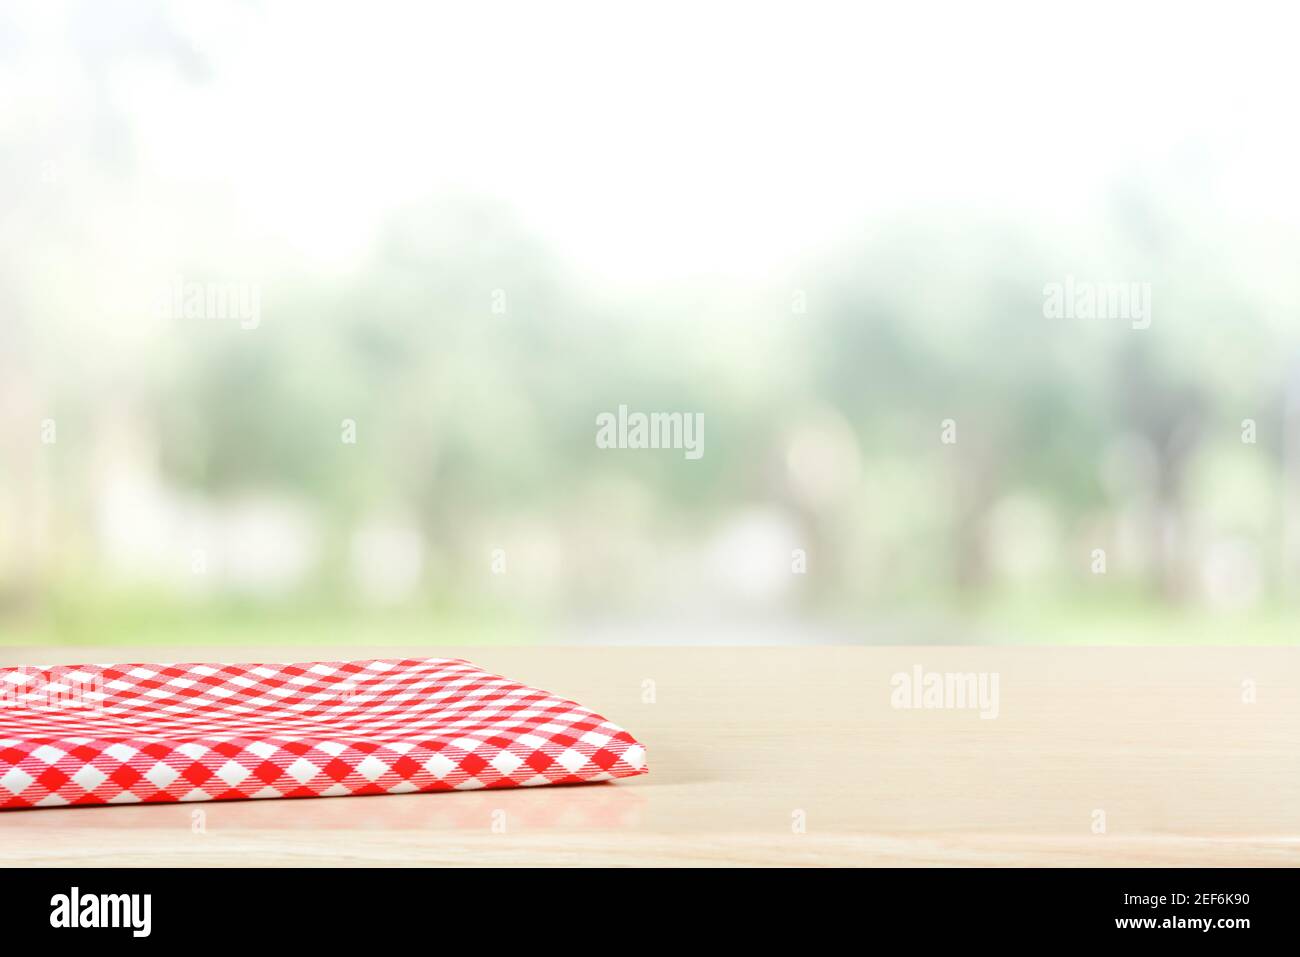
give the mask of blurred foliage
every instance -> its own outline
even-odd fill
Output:
[[[184,43],[181,28],[152,8],[102,35],[93,10],[66,41],[83,74],[63,139],[31,110],[0,128],[0,175],[19,186],[0,197],[0,642],[559,641],[575,635],[622,641],[620,623],[649,622],[658,640],[708,640],[711,621],[761,640],[805,640],[1115,642],[1292,641],[1300,556],[1300,337],[1294,224],[1232,215],[1211,194],[1214,155],[1130,170],[1076,221],[952,201],[873,206],[777,267],[684,270],[642,281],[611,279],[566,252],[506,198],[419,182],[347,256],[323,266],[274,230],[256,227],[241,194],[257,176],[187,180],[111,80],[129,81],[182,102],[233,76]],[[596,415],[619,408],[703,413],[705,456],[690,462],[678,451],[607,451],[594,446]],[[1065,280],[1150,283],[1151,328],[1116,319],[1047,319],[1043,286]],[[227,319],[158,319],[147,303],[173,279],[256,284],[263,318],[254,330]],[[392,152],[360,139],[376,162],[299,213],[327,230],[355,193],[379,189]],[[753,195],[755,230],[774,197]],[[807,574],[791,574],[792,550],[807,553]],[[0,68],[22,58],[21,45],[0,50]],[[58,422],[58,443],[40,441],[45,420]],[[1257,443],[1242,442],[1244,419],[1257,422]],[[957,443],[939,441],[947,419],[956,421]],[[356,423],[357,444],[340,441],[344,422]]]

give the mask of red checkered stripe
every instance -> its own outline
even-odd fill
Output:
[[[73,805],[332,796],[530,786],[600,781],[644,773],[645,750],[627,731],[578,704],[490,673],[460,659],[386,659],[368,661],[283,664],[122,664],[0,670],[0,809]]]

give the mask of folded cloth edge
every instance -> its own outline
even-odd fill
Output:
[[[190,662],[23,666],[0,669],[0,809],[99,804],[335,796],[594,782],[646,774],[645,747],[626,730],[580,704],[483,669],[464,658],[389,658],[345,661],[269,662]]]

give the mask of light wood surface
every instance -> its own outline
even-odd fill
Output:
[[[291,661],[398,656],[454,656],[579,701],[630,729],[648,748],[650,775],[603,785],[410,795],[0,812],[0,864],[99,865],[571,865],[1300,865],[1300,650],[1281,648],[1014,648],[1008,647],[534,648],[29,649],[0,647],[0,665],[162,660]],[[930,672],[998,674],[998,717],[984,720],[972,709],[896,709],[891,677],[918,667]]]

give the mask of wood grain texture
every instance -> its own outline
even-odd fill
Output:
[[[1206,648],[828,647],[773,648],[565,647],[401,648],[167,649],[167,660],[309,660],[424,655],[465,657],[493,671],[579,701],[630,729],[647,746],[651,774],[604,785],[395,796],[38,810],[0,813],[0,864],[99,865],[787,865],[1300,865],[1300,651],[1284,648]],[[969,709],[904,710],[891,706],[891,677],[919,665],[929,672],[997,672],[999,716],[988,721]],[[159,649],[0,648],[0,665],[159,660]],[[1093,833],[1096,810],[1105,812],[1105,834]],[[1254,682],[1255,703],[1244,701],[1243,682]]]

